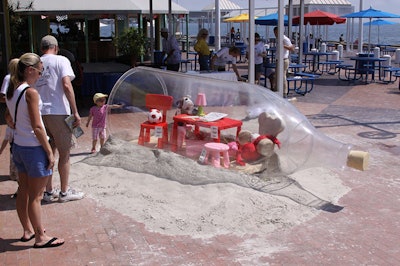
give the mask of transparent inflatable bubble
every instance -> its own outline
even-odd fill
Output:
[[[147,120],[148,109],[146,108],[145,99],[146,94],[161,94],[173,96],[173,107],[167,114],[167,121],[170,125],[168,134],[169,142],[162,148],[195,159],[199,158],[204,143],[214,141],[210,137],[212,128],[201,127],[201,135],[189,135],[192,131],[188,127],[183,146],[176,148],[176,141],[171,140],[177,136],[172,131],[177,128],[173,127],[174,117],[178,113],[177,103],[182,97],[189,96],[194,103],[199,93],[206,95],[206,104],[203,108],[206,114],[211,112],[224,113],[229,119],[242,121],[241,130],[247,130],[255,133],[259,133],[258,117],[263,111],[282,120],[285,128],[277,137],[281,143],[280,149],[274,148],[281,161],[281,171],[287,174],[305,168],[319,166],[342,168],[346,165],[351,145],[338,142],[317,131],[301,113],[289,102],[263,87],[246,83],[227,81],[205,77],[207,75],[192,75],[143,67],[136,67],[124,73],[114,86],[109,97],[108,104],[124,104],[122,109],[111,109],[107,119],[110,136],[137,143],[140,132],[140,125]],[[236,140],[238,128],[233,127],[221,130],[220,141],[226,143]],[[154,134],[152,140],[144,145],[154,148],[158,141],[153,141]]]

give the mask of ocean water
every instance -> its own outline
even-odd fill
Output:
[[[395,24],[393,25],[388,25],[378,26],[371,26],[371,44],[378,44],[378,29],[379,31],[379,40],[380,44],[400,45],[400,24]],[[325,29],[326,27],[328,32],[327,37],[328,35],[327,41],[338,41],[341,34],[346,38],[347,24],[338,24],[337,25],[321,26],[318,31],[318,26],[308,26],[308,34],[313,32],[314,37],[320,36],[318,34],[319,32],[323,40],[325,40]],[[255,31],[259,33],[263,37],[266,39],[270,38],[274,38],[273,31],[273,26],[255,25]],[[196,36],[200,26],[196,23],[189,23],[189,36]],[[221,23],[221,29],[220,31],[222,37],[229,33],[229,31],[231,24],[225,23]],[[368,43],[368,39],[369,27],[364,25],[363,30],[363,39],[364,43]],[[354,24],[354,28],[353,33],[354,37],[353,42],[358,36],[358,24]],[[232,26],[234,26],[236,30],[237,28],[246,30],[238,23],[234,23]],[[207,25],[201,25],[210,30],[211,34],[215,31]],[[298,27],[293,27],[293,31],[298,31]]]

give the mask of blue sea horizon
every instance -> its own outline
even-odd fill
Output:
[[[379,43],[382,44],[396,45],[400,45],[400,24],[396,24],[390,25],[379,26]],[[347,24],[336,24],[327,26],[328,32],[328,38],[329,39],[325,40],[325,36],[323,28],[326,26],[321,26],[321,35],[323,40],[328,41],[338,41],[342,33],[346,41]],[[273,31],[273,26],[255,25],[255,31],[259,33],[261,37],[265,39],[274,38]],[[238,23],[229,24],[225,23],[221,23],[221,28],[220,33],[222,37],[228,34],[230,27],[240,28],[240,24]],[[378,26],[371,26],[371,44],[378,44]],[[200,26],[196,23],[189,23],[189,36],[196,36]],[[363,30],[363,42],[368,44],[369,31],[369,27],[364,25]],[[310,32],[314,32],[314,38],[318,37],[317,34],[318,31],[317,26],[309,26]],[[354,41],[358,36],[358,25],[355,22],[353,31]],[[213,36],[214,28],[208,28],[205,24],[205,28],[209,29],[211,33],[210,35]],[[293,27],[293,31],[297,31],[298,27]]]
[[[378,44],[378,30],[379,32],[379,43],[391,45],[400,46],[400,24],[396,24],[392,25],[376,26],[371,26],[371,44]],[[325,40],[324,30],[325,26],[320,27],[322,39],[325,41],[337,41],[342,33],[346,41],[347,24],[336,24],[334,25],[327,26],[328,32],[328,38]],[[259,33],[264,39],[274,38],[272,26],[255,25],[255,31]],[[238,29],[246,30],[238,23],[221,23],[220,35],[225,36],[229,35],[230,29],[232,26]],[[111,37],[114,27],[113,23],[100,28],[100,37]],[[188,35],[194,37],[197,35],[201,25],[195,22],[190,22],[188,28]],[[363,42],[368,43],[369,26],[363,26]],[[214,28],[213,24],[204,23],[202,26],[210,31],[210,36],[214,36]],[[309,26],[309,32],[314,32],[314,37],[317,38],[318,26]],[[353,31],[354,41],[358,36],[358,24],[355,22]],[[182,35],[186,34],[185,26],[184,25]],[[56,33],[56,27],[52,27],[54,33]],[[297,27],[293,27],[293,31],[297,31]]]

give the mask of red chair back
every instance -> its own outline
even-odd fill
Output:
[[[163,116],[163,118],[162,122],[166,122],[166,118],[167,110],[171,110],[173,103],[173,98],[172,96],[157,94],[146,94],[146,98],[145,99],[146,103],[146,107],[150,110],[151,109],[157,109],[161,111]]]

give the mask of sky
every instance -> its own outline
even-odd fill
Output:
[[[376,9],[400,15],[400,7],[399,0],[363,0],[363,9],[367,9],[371,6]],[[214,0],[205,0],[201,1],[197,0],[172,0],[189,10],[192,11],[200,10],[206,6],[214,2]],[[279,0],[254,0],[256,8],[269,7],[276,7]],[[248,6],[248,0],[230,0],[245,8],[249,7]],[[359,11],[360,0],[349,0],[355,7],[355,11]],[[284,2],[287,3],[287,0]]]

